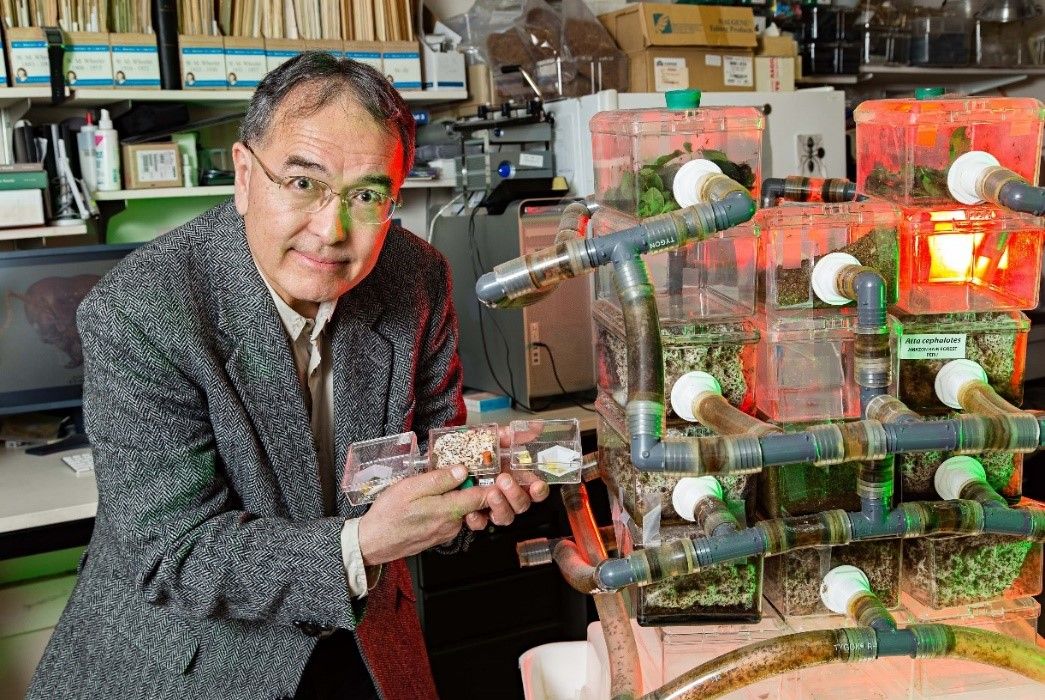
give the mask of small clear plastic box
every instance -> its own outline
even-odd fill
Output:
[[[495,423],[466,426],[435,428],[430,431],[429,444],[429,456],[430,468],[449,468],[459,464],[465,466],[471,475],[478,477],[481,483],[491,479],[500,472],[499,426]]]
[[[351,505],[355,506],[369,504],[388,486],[406,477],[419,473],[426,461],[420,456],[415,432],[406,432],[399,434],[354,443],[349,446],[341,487]]]
[[[575,419],[550,419],[539,421],[511,421],[510,426],[511,434],[510,463],[513,470],[534,472],[548,484],[580,483],[583,467],[579,422]]]

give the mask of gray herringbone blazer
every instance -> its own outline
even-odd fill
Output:
[[[363,605],[349,598],[338,537],[345,518],[363,514],[340,500],[336,517],[323,517],[315,451],[289,345],[274,304],[249,255],[241,217],[229,201],[134,252],[94,289],[77,312],[85,359],[84,409],[87,429],[94,448],[99,501],[95,530],[75,589],[34,677],[29,698],[109,698],[272,698],[292,696],[316,639],[301,632],[302,623],[355,629],[373,678],[384,697],[426,697],[435,695],[404,562],[389,565]],[[446,262],[438,252],[406,231],[392,227],[374,271],[340,300],[330,327],[334,377],[337,470],[351,442],[414,428],[424,440],[430,427],[463,421],[456,327]]]

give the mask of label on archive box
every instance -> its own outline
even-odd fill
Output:
[[[11,40],[9,45],[11,62],[10,69],[15,86],[28,85],[47,85],[50,81],[50,72],[46,41],[40,40],[33,40],[21,41]]]
[[[224,52],[222,47],[192,46],[181,46],[183,77],[183,85],[185,89],[227,87],[227,79]]]
[[[904,335],[900,337],[899,352],[899,359],[929,360],[946,359],[962,359],[966,357],[966,343],[967,335],[963,333],[956,334],[918,334]]]
[[[689,76],[686,58],[670,57],[655,57],[654,62],[654,88],[656,92],[664,92],[679,89],[685,89],[689,87]]]
[[[112,65],[114,84],[118,87],[160,87],[158,52],[155,45],[133,44],[112,44]]]
[[[267,58],[264,47],[246,48],[232,48],[225,46],[225,59],[227,74],[227,80],[229,88],[256,88],[260,81],[267,72]]]
[[[723,71],[724,84],[728,86],[745,87],[753,87],[754,81],[753,58],[746,56],[724,56]]]
[[[419,51],[390,51],[382,53],[383,70],[386,76],[397,89],[422,89],[421,75],[420,56]]]
[[[71,44],[66,47],[64,58],[64,70],[66,78],[66,84],[72,87],[109,87],[113,86],[113,73],[108,35],[103,35],[106,43],[77,43]]]

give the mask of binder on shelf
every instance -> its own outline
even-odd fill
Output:
[[[288,60],[302,53],[304,44],[301,40],[277,39],[264,39],[266,56],[267,71],[271,71]]]
[[[42,29],[37,27],[10,27],[6,29],[8,66],[11,72],[12,84],[16,87],[39,86],[50,85],[50,71],[47,39]]]
[[[104,32],[64,32],[65,48],[63,59],[63,73],[66,85],[71,88],[86,87],[113,87],[114,81],[109,34]]]
[[[238,37],[224,37],[225,57],[227,76],[227,84],[230,89],[255,89],[267,71],[267,63],[265,42],[262,38]]]
[[[382,43],[374,41],[345,41],[344,57],[369,65],[373,67],[384,74],[383,63],[381,54],[382,50]]]
[[[155,33],[113,33],[108,36],[111,49],[113,83],[116,88],[157,89],[161,87],[159,56]]]
[[[381,42],[382,52],[383,73],[395,87],[401,90],[420,90],[422,86],[420,51],[418,43],[414,42]]]
[[[8,86],[8,78],[9,74],[7,68],[7,64],[6,51],[0,49],[0,90]]]
[[[179,35],[179,47],[182,85],[185,90],[202,89],[224,89],[228,88],[223,38],[219,36],[199,35]]]
[[[315,40],[308,40],[305,42],[307,50],[327,52],[337,58],[341,58],[344,54],[344,42],[339,39],[319,39]]]

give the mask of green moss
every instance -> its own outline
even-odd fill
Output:
[[[643,617],[671,615],[692,619],[704,616],[718,616],[748,613],[758,610],[758,600],[760,593],[759,567],[754,562],[714,566],[694,574],[645,587],[640,590],[640,608],[639,615]],[[679,622],[690,621],[679,618]]]
[[[961,537],[929,538],[907,542],[904,549],[904,587],[912,595],[927,605],[938,608],[988,601],[1003,595],[1019,579],[1028,555],[1037,544],[996,536]]]
[[[900,478],[900,493],[904,501],[927,500],[939,500],[933,481],[938,465],[957,453],[942,451],[897,455],[898,470]],[[975,457],[983,465],[989,485],[1005,497],[1015,500],[1020,497],[1020,478],[1010,487],[1014,474],[1018,469],[1022,470],[1022,456],[1009,453],[983,453]],[[940,418],[947,418],[958,414],[954,413]]]

